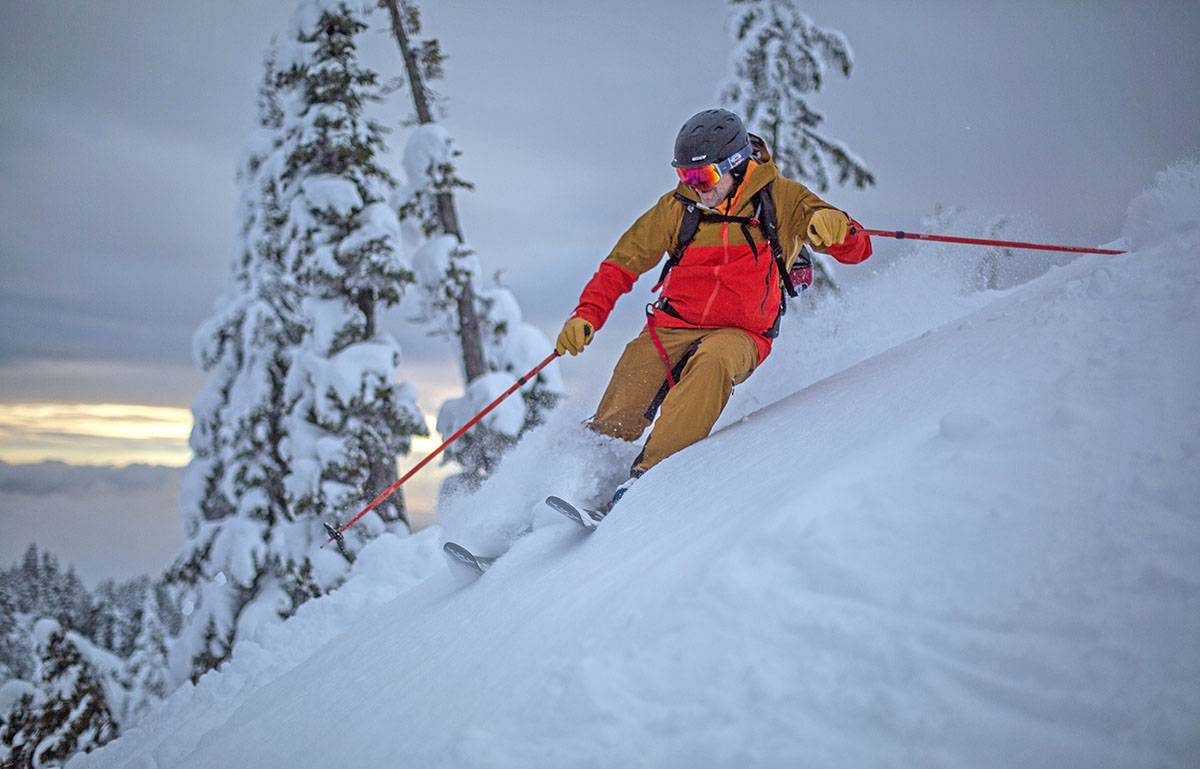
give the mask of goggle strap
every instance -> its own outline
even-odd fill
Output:
[[[716,168],[722,176],[752,156],[752,145],[748,142],[743,148],[736,152],[728,158],[716,164]]]

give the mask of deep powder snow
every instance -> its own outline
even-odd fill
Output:
[[[70,767],[831,767],[1196,766],[1200,761],[1200,285],[1200,169],[1189,162],[1172,168],[1131,205],[1120,256],[1086,256],[1007,292],[962,293],[961,266],[920,245],[856,289],[793,318],[772,359],[735,396],[716,433],[646,474],[592,535],[539,505],[546,493],[593,499],[615,484],[637,448],[591,437],[578,425],[590,404],[571,402],[517,448],[479,493],[444,504],[440,526],[405,539],[387,535],[365,549],[346,586],[236,650],[230,664],[175,694],[140,726]],[[474,582],[452,572],[437,552],[445,537],[503,557]]]

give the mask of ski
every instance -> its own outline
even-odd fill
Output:
[[[548,506],[574,521],[589,531],[594,530],[604,518],[606,513],[602,511],[585,508],[581,509],[561,498],[556,496],[549,496],[545,501]]]
[[[455,563],[464,565],[480,574],[484,573],[497,558],[475,555],[466,548],[454,542],[447,541],[443,546],[444,553]]]

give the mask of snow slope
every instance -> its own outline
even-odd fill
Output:
[[[368,548],[352,582],[337,594],[308,604],[271,642],[238,648],[231,664],[177,693],[140,727],[69,767],[903,767],[1180,767],[1200,765],[1200,302],[1200,173],[1195,163],[1173,168],[1131,206],[1124,256],[1086,256],[1002,295],[946,296],[935,278],[905,286],[911,319],[888,324],[887,303],[912,270],[886,271],[843,306],[813,317],[809,360],[815,368],[855,359],[771,404],[771,395],[790,381],[763,367],[759,389],[737,394],[721,430],[647,474],[591,536],[536,505],[548,490],[591,496],[630,458],[625,447],[584,437],[569,412],[517,449],[477,496],[448,503],[441,528]],[[502,546],[530,527],[483,578],[466,582],[437,560],[436,549],[445,533],[481,548]]]

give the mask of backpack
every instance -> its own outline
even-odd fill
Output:
[[[653,290],[657,291],[665,281],[671,269],[680,262],[687,248],[695,238],[700,222],[725,222],[739,224],[746,241],[758,252],[750,231],[750,226],[759,226],[766,238],[786,295],[781,301],[778,315],[773,327],[764,335],[771,339],[778,336],[781,318],[786,311],[786,296],[797,297],[798,291],[784,260],[782,247],[779,241],[776,209],[770,182],[751,197],[755,217],[728,216],[708,211],[702,211],[698,203],[677,192],[673,196],[685,206],[676,245],[664,265],[656,285]],[[791,270],[811,269],[812,263],[806,247],[802,247]],[[658,306],[669,314],[675,314],[664,300],[660,300]]]

